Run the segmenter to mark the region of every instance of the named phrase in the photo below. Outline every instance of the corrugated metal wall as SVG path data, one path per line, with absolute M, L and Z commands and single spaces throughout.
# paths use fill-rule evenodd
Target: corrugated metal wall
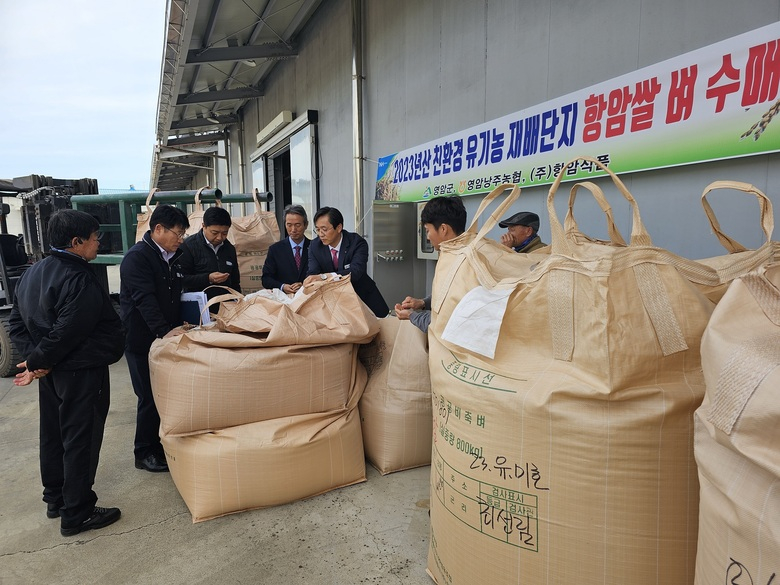
M 377 158 L 456 132 L 748 31 L 780 19 L 779 0 L 552 0 L 542 1 L 494 0 L 396 0 L 365 2 L 364 154 L 366 158 L 364 191 L 366 210 L 371 209 Z M 265 89 L 265 97 L 245 109 L 245 153 L 253 152 L 256 133 L 283 109 L 319 111 L 321 203 L 341 208 L 349 225 L 353 203 L 351 69 L 351 16 L 349 0 L 326 0 L 300 38 L 299 57 L 279 63 Z M 623 179 L 636 198 L 655 243 L 688 257 L 699 258 L 724 253 L 711 233 L 698 199 L 705 185 L 720 178 L 750 182 L 766 192 L 780 209 L 780 154 L 624 175 Z M 761 244 L 757 205 L 746 197 L 729 199 L 715 195 L 711 199 L 724 230 L 749 247 Z M 585 196 L 578 198 L 576 211 L 580 227 L 591 236 L 606 238 L 602 211 Z M 541 213 L 543 240 L 550 241 L 544 206 L 548 187 L 526 189 L 516 207 Z M 630 231 L 630 209 L 608 182 L 604 187 L 614 208 L 618 226 L 626 236 Z M 477 196 L 466 200 L 470 214 L 477 208 Z M 566 202 L 559 196 L 558 209 L 562 218 Z M 364 231 L 370 235 L 370 220 Z

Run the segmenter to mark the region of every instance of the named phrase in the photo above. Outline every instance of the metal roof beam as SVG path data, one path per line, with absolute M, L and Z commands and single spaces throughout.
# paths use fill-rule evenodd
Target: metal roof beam
M 224 101 L 238 99 L 250 99 L 262 97 L 263 93 L 258 89 L 251 87 L 243 87 L 234 89 L 220 90 L 215 90 L 190 94 L 184 94 L 177 96 L 176 106 L 200 103 Z
M 299 54 L 295 47 L 290 48 L 286 44 L 280 42 L 276 43 L 266 43 L 258 45 L 248 45 L 229 47 L 220 47 L 189 50 L 187 54 L 186 65 L 226 61 L 236 61 L 269 58 L 284 58 L 295 57 Z
M 176 130 L 209 126 L 213 126 L 216 124 L 233 124 L 239 122 L 239 116 L 232 114 L 227 115 L 215 115 L 212 120 L 205 118 L 194 118 L 172 122 L 170 126 L 171 130 Z
M 226 139 L 225 133 L 221 132 L 214 132 L 214 133 L 191 135 L 173 138 L 169 139 L 166 144 L 168 146 L 179 146 L 213 142 Z

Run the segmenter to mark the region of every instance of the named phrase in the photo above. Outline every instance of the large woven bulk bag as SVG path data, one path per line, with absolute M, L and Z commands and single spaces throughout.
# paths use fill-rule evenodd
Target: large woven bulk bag
M 432 429 L 431 397 L 426 335 L 409 321 L 387 316 L 380 320 L 380 331 L 371 343 L 360 347 L 359 358 L 368 371 L 368 382 L 358 405 L 361 419 L 364 446 L 367 459 L 383 474 L 430 464 Z
M 348 276 L 314 283 L 301 288 L 290 303 L 280 303 L 277 299 L 254 295 L 247 297 L 235 292 L 210 299 L 209 304 L 220 303 L 219 311 L 215 319 L 218 329 L 225 331 L 256 334 L 261 343 L 266 346 L 331 344 L 344 343 L 367 343 L 379 332 L 379 320 L 356 294 Z M 221 302 L 230 299 L 237 302 Z
M 258 197 L 257 190 L 253 194 L 255 201 L 255 213 L 250 215 L 232 218 L 232 224 L 227 238 L 235 247 L 239 255 L 252 252 L 264 252 L 274 243 L 280 239 L 280 231 L 275 213 L 271 211 L 264 211 Z
M 239 268 L 241 289 L 245 293 L 254 292 L 263 288 L 262 283 L 262 269 L 270 246 L 280 239 L 280 231 L 275 213 L 271 211 L 263 211 L 256 190 L 253 195 L 255 200 L 255 213 L 247 216 L 232 218 L 232 224 L 227 239 L 235 246 Z
M 734 280 L 713 314 L 702 339 L 702 363 L 707 388 L 703 403 L 695 414 L 695 452 L 701 488 L 700 496 L 699 535 L 694 583 L 701 585 L 718 583 L 768 585 L 780 577 L 780 406 L 780 263 Z
M 692 583 L 698 523 L 698 481 L 693 456 L 693 414 L 705 394 L 699 351 L 701 336 L 714 306 L 701 287 L 718 285 L 716 270 L 653 246 L 633 197 L 613 173 L 612 180 L 632 207 L 632 233 L 627 245 L 622 241 L 600 242 L 580 234 L 572 220 L 563 229 L 552 202 L 569 162 L 549 191 L 548 206 L 552 237 L 549 254 L 518 255 L 484 238 L 519 193 L 507 198 L 475 236 L 476 221 L 463 236 L 442 244 L 433 284 L 432 319 L 429 336 L 434 419 L 431 488 L 431 535 L 428 570 L 438 584 L 509 583 L 556 585 L 561 583 L 654 585 Z M 598 200 L 603 209 L 610 209 L 599 190 L 583 182 Z M 596 159 L 586 159 L 608 172 Z
M 240 511 L 283 504 L 317 495 L 333 489 L 365 480 L 365 460 L 357 404 L 368 380 L 365 370 L 355 356 L 350 378 L 346 382 L 348 390 L 348 400 L 344 407 L 326 412 L 284 417 L 236 426 L 211 432 L 182 436 L 160 434 L 173 481 L 196 522 Z
M 181 435 L 214 430 L 287 416 L 330 411 L 346 407 L 349 391 L 349 384 L 355 363 L 356 347 L 350 343 L 316 346 L 265 346 L 254 336 L 205 329 L 190 331 L 178 336 L 155 340 L 149 354 L 151 382 L 155 401 L 161 420 L 161 432 L 168 435 Z
M 240 511 L 283 504 L 310 497 L 341 487 L 365 481 L 365 461 L 357 409 L 286 417 L 238 426 L 209 433 L 186 436 L 161 436 L 172 479 L 196 522 Z

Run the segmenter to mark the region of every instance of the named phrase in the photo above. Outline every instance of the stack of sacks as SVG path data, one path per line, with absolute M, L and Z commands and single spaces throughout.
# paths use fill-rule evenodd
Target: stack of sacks
M 287 503 L 365 480 L 365 463 L 357 405 L 366 383 L 367 375 L 357 358 L 357 344 L 369 343 L 379 330 L 379 321 L 355 294 L 348 278 L 309 285 L 290 304 L 263 297 L 241 298 L 235 302 L 222 302 L 214 326 L 155 341 L 149 354 L 153 392 L 161 419 L 161 435 L 171 475 L 195 522 L 243 510 Z M 227 294 L 212 301 L 226 301 Z
M 553 207 L 554 193 L 573 162 L 565 166 L 551 188 L 547 202 L 552 236 L 549 254 L 515 254 L 485 237 L 519 195 L 517 186 L 477 233 L 477 219 L 488 203 L 508 189 L 504 185 L 486 197 L 471 227 L 460 237 L 442 244 L 433 284 L 429 343 L 434 425 L 431 473 L 431 536 L 427 570 L 438 584 L 525 583 L 556 585 L 561 583 L 650 585 L 693 582 L 698 526 L 698 479 L 693 453 L 693 414 L 703 399 L 705 388 L 699 347 L 704 329 L 731 276 L 752 270 L 774 254 L 771 246 L 705 263 L 685 259 L 653 245 L 633 197 L 614 173 L 612 179 L 632 208 L 631 239 L 626 242 L 614 224 L 609 204 L 597 184 L 585 181 L 572 187 L 567 218 L 562 226 Z M 577 189 L 590 190 L 605 213 L 610 241 L 598 241 L 580 232 L 572 212 Z M 610 172 L 593 158 L 586 161 Z
M 358 405 L 361 419 L 364 445 L 367 459 L 383 474 L 430 464 L 432 429 L 431 396 L 427 346 L 427 336 L 409 321 L 388 317 L 380 320 L 380 332 L 371 343 L 360 348 L 359 358 L 368 371 L 368 383 Z
M 700 482 L 699 535 L 695 574 L 696 585 L 716 583 L 749 583 L 765 585 L 780 577 L 780 404 L 780 265 L 775 264 L 734 281 L 713 313 L 702 340 L 702 363 L 706 384 L 705 399 L 695 414 L 695 452 Z

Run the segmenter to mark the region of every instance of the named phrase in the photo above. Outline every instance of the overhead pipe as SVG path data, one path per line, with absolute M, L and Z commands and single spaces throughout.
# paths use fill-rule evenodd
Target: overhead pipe
M 85 195 L 74 195 L 70 197 L 71 202 L 79 205 L 101 203 L 117 203 L 121 202 L 134 203 L 145 203 L 148 197 L 148 193 L 141 191 L 130 191 L 128 192 L 120 193 Z M 218 200 L 222 203 L 230 203 L 253 202 L 257 199 L 261 202 L 269 202 L 273 200 L 273 194 L 268 192 L 254 194 L 250 193 L 232 194 L 224 195 L 220 189 L 205 189 L 200 192 L 199 198 L 201 202 L 208 203 Z M 177 203 L 194 204 L 197 190 L 182 190 L 180 191 L 156 191 L 153 195 L 151 203 Z

